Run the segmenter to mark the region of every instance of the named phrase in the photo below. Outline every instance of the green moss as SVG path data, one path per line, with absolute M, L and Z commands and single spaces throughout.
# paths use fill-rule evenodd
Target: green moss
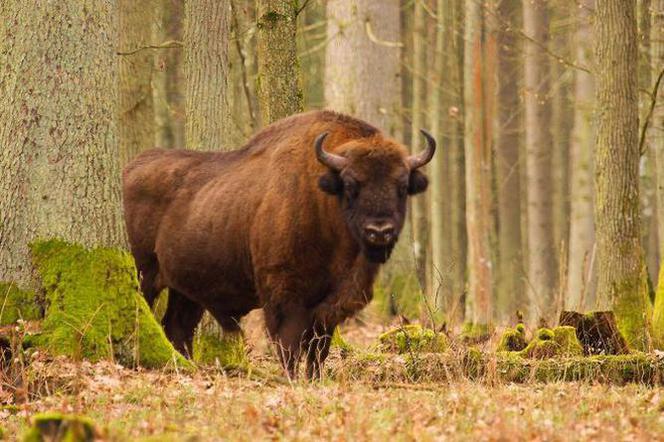
M 94 424 L 90 419 L 85 417 L 52 412 L 35 415 L 32 419 L 32 427 L 24 434 L 23 442 L 42 442 L 49 441 L 78 442 L 90 442 L 95 440 L 95 429 Z
M 438 353 L 444 352 L 450 346 L 447 337 L 443 334 L 437 333 L 433 330 L 423 328 L 419 325 L 413 324 L 409 324 L 391 330 L 382 334 L 379 338 L 379 349 L 385 352 L 408 353 L 417 353 L 421 352 Z
M 344 339 L 340 331 L 340 327 L 337 326 L 334 331 L 331 342 L 331 347 L 340 349 L 342 355 L 346 355 L 354 351 L 353 347 Z
M 241 333 L 224 333 L 222 337 L 215 333 L 199 333 L 195 336 L 193 348 L 193 360 L 198 363 L 203 364 L 218 364 L 222 367 L 227 368 L 246 367 L 248 363 L 247 358 L 244 339 Z
M 26 320 L 36 320 L 41 318 L 42 314 L 39 301 L 34 292 L 21 290 L 12 283 L 0 282 L 0 325 L 6 325 L 14 323 L 19 319 Z
M 465 342 L 474 343 L 483 341 L 489 338 L 491 333 L 490 328 L 487 324 L 478 324 L 470 322 L 467 322 L 463 324 L 461 335 L 461 339 Z
M 475 380 L 483 376 L 486 372 L 486 359 L 483 353 L 476 347 L 469 347 L 466 351 L 463 356 L 462 368 L 465 375 L 469 378 Z
M 647 272 L 644 265 L 640 277 L 632 278 L 615 285 L 613 296 L 613 310 L 615 314 L 617 325 L 619 330 L 626 340 L 630 348 L 641 351 L 648 351 L 650 346 L 652 331 L 651 321 L 653 310 L 648 294 L 647 279 Z
M 525 334 L 525 328 L 523 324 L 518 324 L 515 329 L 509 328 L 506 329 L 501 336 L 500 340 L 497 347 L 497 351 L 520 351 L 526 348 L 527 344 Z
M 125 365 L 139 364 L 148 367 L 162 367 L 171 363 L 191 367 L 190 363 L 174 350 L 140 294 L 133 261 L 130 255 L 123 251 L 105 248 L 87 249 L 81 246 L 57 240 L 35 242 L 31 246 L 34 262 L 42 281 L 47 306 L 41 334 L 35 338 L 37 345 L 45 347 L 52 353 L 95 360 L 113 357 Z
M 653 342 L 655 347 L 660 350 L 664 349 L 664 261 L 660 267 L 657 291 L 656 291 L 652 324 L 653 332 Z
M 565 356 L 579 356 L 583 355 L 583 349 L 577 338 L 575 328 L 568 326 L 561 326 L 553 329 L 541 328 L 536 332 L 534 337 L 528 345 L 519 354 L 528 358 L 542 359 Z

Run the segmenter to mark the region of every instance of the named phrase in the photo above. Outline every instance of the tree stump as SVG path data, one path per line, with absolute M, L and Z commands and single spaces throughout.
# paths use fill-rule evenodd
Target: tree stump
M 583 314 L 571 311 L 563 311 L 560 316 L 559 323 L 562 326 L 571 326 L 575 328 L 577 336 L 583 347 L 585 355 L 612 355 L 629 354 L 629 349 L 628 344 L 618 329 L 613 311 L 600 311 Z

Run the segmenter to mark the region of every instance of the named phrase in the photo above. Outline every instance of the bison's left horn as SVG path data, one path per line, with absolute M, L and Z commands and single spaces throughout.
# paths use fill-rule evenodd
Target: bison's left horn
M 424 129 L 420 129 L 420 131 L 425 138 L 427 143 L 427 148 L 423 151 L 418 154 L 409 156 L 407 159 L 407 162 L 411 170 L 416 169 L 425 165 L 432 159 L 436 149 L 436 142 L 432 135 Z
M 325 151 L 323 147 L 324 142 L 329 133 L 325 132 L 317 137 L 314 144 L 317 158 L 323 164 L 332 169 L 336 171 L 341 171 L 346 165 L 348 160 L 345 157 L 331 153 Z

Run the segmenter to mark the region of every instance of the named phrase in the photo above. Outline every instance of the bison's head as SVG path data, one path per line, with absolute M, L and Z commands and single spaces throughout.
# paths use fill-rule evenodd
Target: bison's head
M 327 133 L 320 134 L 314 143 L 318 160 L 328 168 L 328 172 L 319 179 L 319 187 L 327 193 L 338 196 L 348 227 L 359 244 L 366 257 L 373 262 L 384 263 L 388 259 L 402 229 L 405 220 L 408 195 L 413 195 L 424 191 L 429 183 L 426 176 L 418 169 L 428 163 L 434 155 L 436 144 L 431 134 L 421 130 L 427 142 L 427 149 L 416 155 L 407 155 L 406 149 L 398 143 L 379 136 L 351 141 L 339 146 L 335 153 L 327 152 L 323 146 Z

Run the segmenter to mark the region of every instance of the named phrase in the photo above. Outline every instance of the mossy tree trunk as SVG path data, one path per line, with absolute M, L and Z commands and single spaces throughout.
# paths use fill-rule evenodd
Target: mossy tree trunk
M 498 256 L 496 280 L 496 303 L 495 314 L 498 321 L 504 323 L 511 318 L 517 309 L 523 309 L 525 303 L 523 277 L 522 240 L 520 217 L 520 207 L 521 197 L 519 152 L 521 144 L 521 118 L 522 112 L 519 93 L 519 81 L 521 70 L 519 47 L 520 42 L 514 32 L 520 25 L 520 2 L 513 0 L 502 0 L 497 3 L 496 10 L 497 17 L 494 21 L 494 30 L 497 40 L 497 56 L 498 60 L 497 79 L 497 116 L 495 142 L 496 183 L 498 226 Z
M 488 119 L 489 109 L 488 100 L 490 93 L 487 84 L 487 74 L 490 70 L 486 63 L 487 46 L 482 5 L 477 2 L 465 2 L 465 53 L 464 57 L 465 127 L 466 209 L 466 219 L 468 239 L 468 263 L 469 281 L 468 298 L 466 304 L 466 321 L 474 327 L 478 327 L 482 332 L 486 330 L 492 318 L 493 288 L 493 269 L 490 237 L 491 233 L 491 148 Z
M 525 82 L 525 133 L 527 185 L 528 284 L 530 304 L 529 319 L 532 324 L 540 318 L 552 319 L 555 312 L 555 296 L 558 276 L 556 248 L 554 242 L 552 199 L 553 192 L 552 169 L 552 154 L 550 76 L 549 56 L 533 40 L 542 45 L 547 45 L 549 38 L 549 15 L 547 2 L 540 0 L 523 2 L 524 30 L 525 34 L 532 39 L 525 42 L 525 62 L 524 66 Z
M 575 70 L 574 94 L 575 100 L 574 123 L 570 153 L 571 171 L 571 202 L 570 231 L 568 255 L 567 294 L 564 305 L 567 310 L 586 311 L 594 308 L 596 275 L 594 261 L 595 234 L 593 212 L 593 152 L 594 130 L 593 119 L 594 89 L 594 79 L 592 73 Z M 593 42 L 592 21 L 592 12 L 594 8 L 594 0 L 584 0 L 576 10 L 576 41 L 589 43 Z M 577 44 L 575 51 L 575 62 L 587 68 L 591 66 L 591 47 L 587 44 Z
M 258 68 L 257 91 L 262 121 L 265 125 L 303 110 L 303 96 L 300 83 L 299 63 L 297 58 L 296 33 L 298 2 L 294 0 L 257 0 L 257 46 Z
M 594 22 L 597 83 L 596 103 L 598 124 L 595 151 L 595 214 L 597 245 L 598 275 L 597 293 L 601 303 L 613 308 L 620 330 L 633 348 L 646 350 L 649 346 L 651 310 L 643 251 L 640 241 L 639 194 L 639 167 L 637 66 L 638 62 L 636 8 L 636 0 L 604 0 L 596 2 L 596 18 Z
M 118 0 L 119 18 L 118 48 L 120 52 L 126 54 L 119 57 L 119 75 L 118 126 L 120 153 L 120 164 L 124 165 L 139 153 L 154 146 L 155 136 L 155 119 L 153 102 L 152 77 L 154 62 L 153 50 L 138 50 L 152 44 L 152 26 L 155 16 L 157 0 L 150 0 L 146 2 L 137 2 L 133 0 Z
M 5 0 L 0 7 L 0 115 L 0 168 L 3 172 L 0 181 L 0 280 L 11 280 L 21 286 L 34 286 L 28 243 L 37 238 L 58 237 L 88 246 L 119 246 L 125 243 L 121 213 L 118 132 L 114 116 L 118 97 L 116 81 L 118 74 L 116 50 L 117 24 L 117 3 L 113 1 L 89 0 L 32 3 L 15 0 Z
M 183 37 L 184 60 L 183 67 L 185 86 L 185 144 L 188 149 L 203 150 L 219 150 L 227 145 L 229 115 L 228 92 L 228 50 L 230 23 L 230 4 L 224 1 L 211 0 L 185 1 L 185 13 Z

